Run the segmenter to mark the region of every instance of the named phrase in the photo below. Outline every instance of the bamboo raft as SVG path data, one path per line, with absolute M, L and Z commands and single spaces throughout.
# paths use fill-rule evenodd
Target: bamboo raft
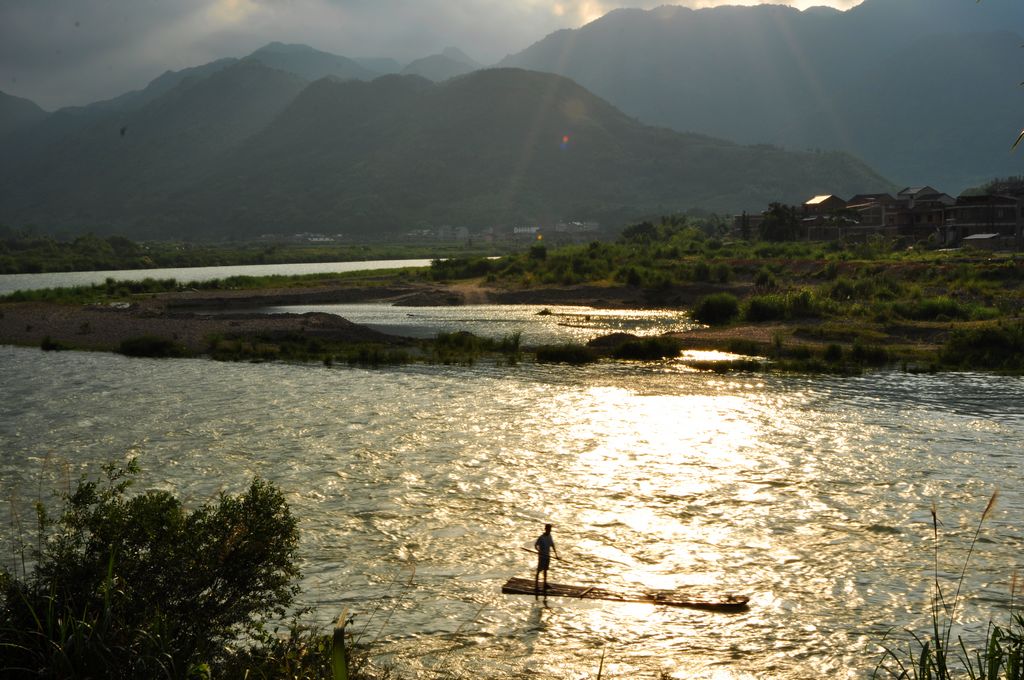
M 501 588 L 502 594 L 537 595 L 583 599 L 593 599 L 633 603 L 645 603 L 668 606 L 712 611 L 733 612 L 742 611 L 748 608 L 749 597 L 742 595 L 729 594 L 719 598 L 695 597 L 670 591 L 644 591 L 636 593 L 621 593 L 593 586 L 588 586 L 548 583 L 546 591 L 542 584 L 539 590 L 535 590 L 534 580 L 522 578 L 512 577 Z

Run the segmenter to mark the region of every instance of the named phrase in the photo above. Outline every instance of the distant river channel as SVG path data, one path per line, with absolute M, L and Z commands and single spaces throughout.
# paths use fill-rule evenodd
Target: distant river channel
M 301 525 L 302 600 L 325 626 L 345 610 L 356 615 L 353 631 L 404 678 L 596 678 L 603 658 L 602 678 L 869 678 L 887 631 L 906 641 L 905 629 L 927 632 L 933 567 L 932 504 L 940 517 L 939 576 L 947 589 L 960 568 L 977 521 L 996 486 L 1002 495 L 981 533 L 957 614 L 967 640 L 981 636 L 990 614 L 1006 620 L 1013 572 L 1024 553 L 1024 379 L 977 374 L 911 375 L 885 371 L 852 378 L 699 373 L 673 361 L 649 363 L 608 362 L 580 368 L 546 365 L 411 366 L 374 370 L 314 365 L 216 363 L 212 361 L 131 359 L 111 354 L 0 347 L 0 561 L 12 567 L 11 539 L 31 531 L 32 501 L 48 497 L 108 461 L 138 457 L 142 470 L 137 489 L 169 489 L 194 505 L 245 488 L 254 474 L 270 479 L 284 491 Z M 750 595 L 749 612 L 722 614 L 631 604 L 501 595 L 500 586 L 510 576 L 532 577 L 531 543 L 549 521 L 563 562 L 554 562 L 551 580 L 621 589 L 657 588 Z
M 122 270 L 0 275 L 0 296 L 20 290 L 35 290 L 49 288 L 80 286 L 104 283 L 108 278 L 120 281 L 142 280 L 146 278 L 159 279 L 175 279 L 182 283 L 207 281 L 235 276 L 284 276 L 323 273 L 338 273 L 382 269 L 394 269 L 408 267 L 425 267 L 430 265 L 430 259 L 392 260 L 285 264 L 223 266 L 129 270 Z

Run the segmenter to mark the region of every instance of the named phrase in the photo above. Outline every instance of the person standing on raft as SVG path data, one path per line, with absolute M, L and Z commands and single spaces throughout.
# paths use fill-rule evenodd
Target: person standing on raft
M 547 579 L 547 574 L 550 563 L 551 553 L 553 549 L 556 559 L 560 559 L 551 534 L 552 524 L 545 524 L 544 533 L 539 536 L 534 543 L 534 547 L 538 554 L 538 561 L 535 576 L 535 592 L 539 590 L 539 579 L 542 572 L 544 576 L 543 581 L 545 592 L 548 588 Z

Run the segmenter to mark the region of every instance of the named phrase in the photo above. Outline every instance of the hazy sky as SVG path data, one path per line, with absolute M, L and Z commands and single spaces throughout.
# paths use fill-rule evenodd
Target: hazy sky
M 389 56 L 404 63 L 454 45 L 486 65 L 521 50 L 557 29 L 578 27 L 618 7 L 652 8 L 665 3 L 702 7 L 724 4 L 759 4 L 759 0 L 684 0 L 674 3 L 663 0 L 0 0 L 0 91 L 33 100 L 47 110 L 104 99 L 141 87 L 163 72 L 198 65 L 224 56 L 240 57 L 271 41 L 304 43 L 325 51 L 352 57 Z M 829 5 L 845 10 L 862 0 L 775 0 L 801 9 L 813 5 Z

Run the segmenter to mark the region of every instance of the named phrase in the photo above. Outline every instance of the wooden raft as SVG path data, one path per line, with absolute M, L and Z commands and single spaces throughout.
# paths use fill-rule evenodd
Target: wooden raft
M 641 603 L 714 611 L 733 612 L 747 609 L 749 598 L 744 595 L 729 594 L 720 598 L 695 597 L 668 591 L 647 591 L 635 593 L 621 593 L 592 586 L 585 586 L 549 583 L 546 591 L 541 583 L 539 591 L 535 589 L 533 579 L 512 577 L 502 587 L 502 594 L 539 595 L 583 599 L 595 599 L 622 602 Z

